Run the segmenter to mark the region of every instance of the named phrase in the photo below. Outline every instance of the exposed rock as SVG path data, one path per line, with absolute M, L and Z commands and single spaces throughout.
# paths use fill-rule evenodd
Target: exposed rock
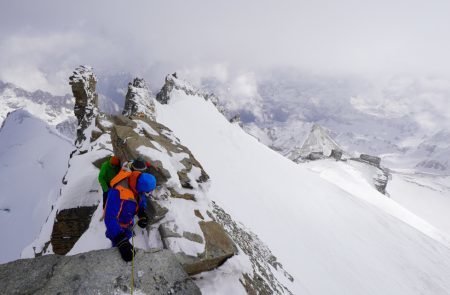
M 192 201 L 196 201 L 195 196 L 194 194 L 184 193 L 179 193 L 173 188 L 168 188 L 168 189 L 170 192 L 170 197 L 174 198 L 178 198 Z
M 141 156 L 147 161 L 151 163 L 150 172 L 157 178 L 158 184 L 162 184 L 175 175 L 171 175 L 168 169 L 164 168 L 162 163 L 159 158 L 151 158 L 147 155 L 138 152 L 138 147 L 147 147 L 160 153 L 165 152 L 171 156 L 175 154 L 186 154 L 180 162 L 186 167 L 176 172 L 182 187 L 188 188 L 192 188 L 191 180 L 187 174 L 195 167 L 199 169 L 200 175 L 197 181 L 202 182 L 207 181 L 209 177 L 200 164 L 194 157 L 188 148 L 180 144 L 178 140 L 168 128 L 163 125 L 151 120 L 144 118 L 139 118 L 139 121 L 147 127 L 140 130 L 135 122 L 123 116 L 114 116 L 113 120 L 115 124 L 111 132 L 111 136 L 115 154 L 122 159 L 134 159 Z
M 274 273 L 274 269 L 289 280 L 294 281 L 293 277 L 289 274 L 277 260 L 268 247 L 254 234 L 237 223 L 221 208 L 213 202 L 214 213 L 207 212 L 209 216 L 222 225 L 228 234 L 239 247 L 249 258 L 253 269 L 253 273 L 244 274 L 241 282 L 248 294 L 293 294 L 290 290 L 278 280 Z
M 360 157 L 361 160 L 366 162 L 377 167 L 380 167 L 381 162 L 381 158 L 376 156 L 372 156 L 367 154 L 361 154 Z
M 310 160 L 317 160 L 325 158 L 324 154 L 321 152 L 312 152 L 306 156 L 305 159 Z
M 336 159 L 337 161 L 341 160 L 343 154 L 344 153 L 340 150 L 333 149 L 331 152 L 331 153 L 330 157 Z
M 174 90 L 172 89 L 180 90 L 184 92 L 188 95 L 193 95 L 197 94 L 197 93 L 193 87 L 183 81 L 179 80 L 176 74 L 177 73 L 173 73 L 175 74 L 167 75 L 165 79 L 165 83 L 160 91 L 156 96 L 156 100 L 162 104 L 167 104 L 170 98 L 170 93 Z
M 199 224 L 205 238 L 204 239 L 206 243 L 204 252 L 196 257 L 190 256 L 183 253 L 176 253 L 178 259 L 187 273 L 192 275 L 211 270 L 220 266 L 229 258 L 238 252 L 236 247 L 221 225 L 214 221 L 200 221 Z
M 75 101 L 74 111 L 78 121 L 77 138 L 76 142 L 79 146 L 82 141 L 88 139 L 89 134 L 85 134 L 85 131 L 92 122 L 94 118 L 98 113 L 98 96 L 96 92 L 96 87 L 97 79 L 92 70 L 92 67 L 86 66 L 80 66 L 73 71 L 73 75 L 69 79 Z
M 390 178 L 390 174 L 388 169 L 384 168 L 380 168 L 380 170 L 379 172 L 374 179 L 374 184 L 376 189 L 383 194 L 387 195 L 386 191 L 386 188 L 389 180 Z
M 204 220 L 204 218 L 200 211 L 196 209 L 195 211 L 194 209 L 194 212 L 195 216 L 196 216 L 201 219 Z
M 155 120 L 155 107 L 154 102 L 147 85 L 143 78 L 136 78 L 128 84 L 128 91 L 126 95 L 124 108 L 122 114 L 129 117 L 133 116 L 138 117 L 147 117 Z
M 185 231 L 183 233 L 183 237 L 191 241 L 198 242 L 196 243 L 203 244 L 204 242 L 202 236 L 201 236 L 197 234 Z
M 167 213 L 168 209 L 159 205 L 159 203 L 153 199 L 149 199 L 147 209 L 147 214 L 149 217 L 149 223 L 150 225 L 155 223 L 163 219 Z
M 122 260 L 116 248 L 112 249 L 93 251 L 72 256 L 49 255 L 31 259 L 24 259 L 0 265 L 0 275 L 3 294 L 118 294 L 130 292 L 131 284 L 131 265 Z M 147 253 L 138 249 L 135 257 L 134 274 L 134 290 L 141 294 L 201 294 L 195 283 L 191 280 L 170 251 L 165 250 L 152 253 Z
M 168 227 L 167 224 L 161 224 L 158 229 L 160 234 L 163 241 L 167 239 L 168 238 L 181 238 L 182 236 Z M 167 249 L 167 244 L 166 247 Z
M 81 207 L 62 210 L 57 213 L 51 236 L 51 242 L 54 253 L 64 255 L 69 252 L 81 236 L 88 228 L 93 214 L 98 206 L 93 206 L 91 207 Z

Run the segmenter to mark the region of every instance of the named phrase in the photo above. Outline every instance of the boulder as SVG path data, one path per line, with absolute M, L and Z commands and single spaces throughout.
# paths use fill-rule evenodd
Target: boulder
M 0 281 L 2 294 L 116 294 L 129 293 L 131 286 L 131 263 L 127 263 L 122 260 L 116 248 L 111 249 L 92 251 L 72 256 L 49 255 L 31 259 L 24 259 L 0 265 Z M 188 276 L 174 256 L 170 251 L 164 250 L 151 253 L 138 250 L 135 257 L 134 272 L 134 291 L 139 294 L 201 294 L 200 290 Z
M 221 225 L 214 221 L 200 221 L 199 224 L 203 233 L 205 242 L 205 251 L 196 257 L 187 255 L 181 252 L 175 254 L 185 270 L 190 275 L 194 275 L 203 272 L 212 270 L 223 264 L 226 260 L 234 255 L 238 251 L 234 243 Z

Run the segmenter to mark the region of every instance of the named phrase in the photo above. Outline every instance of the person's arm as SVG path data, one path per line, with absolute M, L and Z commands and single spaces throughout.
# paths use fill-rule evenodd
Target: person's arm
M 98 176 L 98 180 L 102 188 L 103 192 L 104 192 L 108 191 L 109 187 L 109 186 L 106 180 L 105 179 L 106 172 L 107 168 L 107 163 L 103 163 L 101 167 L 100 172 Z

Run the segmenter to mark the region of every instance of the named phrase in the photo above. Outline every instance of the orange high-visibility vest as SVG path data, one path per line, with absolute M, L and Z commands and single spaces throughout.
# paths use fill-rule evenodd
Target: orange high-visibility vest
M 137 179 L 141 173 L 140 171 L 128 171 L 122 169 L 110 182 L 110 186 L 118 190 L 120 194 L 120 198 L 123 200 L 128 200 L 136 202 L 136 197 L 137 193 L 136 188 Z

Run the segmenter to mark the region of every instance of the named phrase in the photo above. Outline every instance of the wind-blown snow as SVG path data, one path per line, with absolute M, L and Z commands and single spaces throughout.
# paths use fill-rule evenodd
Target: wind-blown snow
M 365 193 L 356 182 L 349 177 L 338 179 L 322 178 L 320 173 L 289 161 L 260 143 L 237 126 L 231 124 L 217 111 L 212 103 L 198 96 L 187 96 L 184 92 L 173 90 L 168 106 L 157 104 L 158 121 L 169 127 L 191 150 L 211 177 L 210 197 L 216 201 L 236 219 L 242 221 L 265 241 L 285 267 L 295 278 L 294 293 L 299 294 L 415 294 L 449 294 L 450 288 L 450 250 L 436 234 L 437 230 L 430 226 L 421 226 L 413 215 L 394 203 L 383 206 L 379 206 L 374 198 L 385 198 L 382 194 Z M 405 214 L 411 218 L 404 219 Z
M 10 114 L 5 121 L 4 127 L 0 131 L 0 221 L 2 225 L 1 236 L 2 243 L 0 261 L 2 263 L 20 258 L 21 250 L 38 235 L 42 225 L 51 211 L 51 207 L 59 193 L 62 178 L 67 167 L 68 157 L 73 147 L 70 141 L 59 135 L 55 129 L 26 111 L 19 110 Z

